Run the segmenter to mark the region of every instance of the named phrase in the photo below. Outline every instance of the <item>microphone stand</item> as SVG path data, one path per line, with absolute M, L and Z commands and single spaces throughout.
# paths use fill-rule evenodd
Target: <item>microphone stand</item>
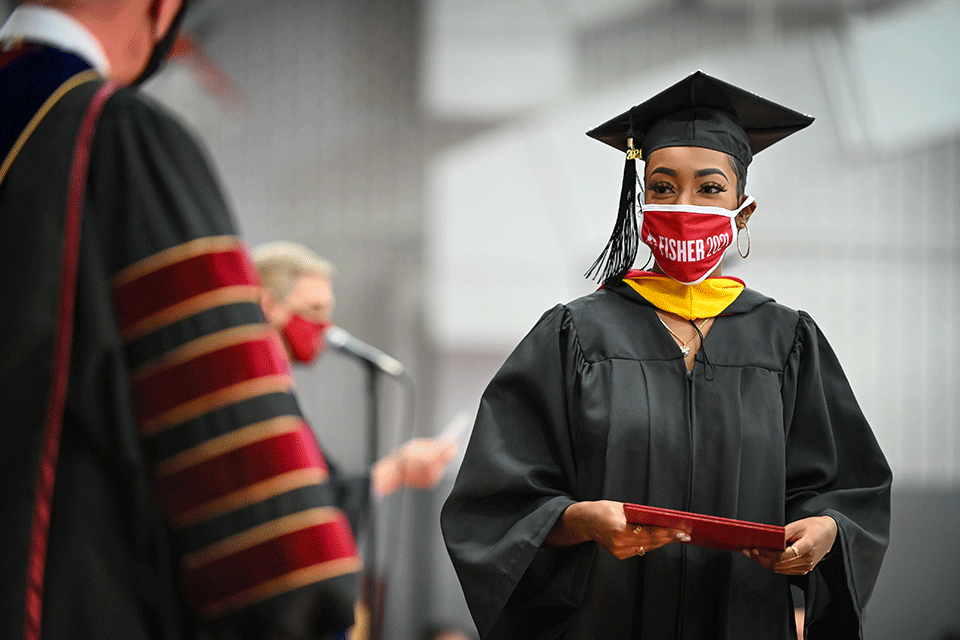
M 367 507 L 367 534 L 364 564 L 367 568 L 365 580 L 363 584 L 364 594 L 368 609 L 369 640 L 379 640 L 381 634 L 382 612 L 378 596 L 377 551 L 376 503 L 372 495 L 372 484 L 371 494 L 368 498 Z M 379 444 L 379 393 L 378 386 L 380 369 L 373 362 L 363 361 L 366 366 L 367 374 L 368 413 L 367 420 L 367 457 L 368 467 L 371 471 L 378 460 Z
M 379 452 L 380 417 L 379 402 L 379 373 L 386 373 L 402 380 L 406 379 L 406 370 L 400 362 L 355 338 L 339 327 L 331 326 L 325 331 L 328 343 L 365 364 L 367 373 L 367 461 L 371 474 L 371 490 L 372 486 L 372 472 L 378 460 Z M 385 607 L 383 593 L 385 587 L 378 578 L 377 545 L 377 525 L 376 504 L 371 491 L 366 504 L 367 534 L 364 556 L 365 575 L 362 584 L 362 596 L 367 605 L 369 631 L 367 640 L 379 640 L 382 634 L 383 616 Z

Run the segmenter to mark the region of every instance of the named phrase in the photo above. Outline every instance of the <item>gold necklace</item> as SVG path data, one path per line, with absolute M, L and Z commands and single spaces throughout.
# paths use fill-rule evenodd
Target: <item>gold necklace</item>
M 698 335 L 701 335 L 700 331 L 710 318 L 705 318 L 699 326 L 694 325 L 697 329 L 698 332 L 685 341 L 684 341 L 658 316 L 658 318 L 667 330 L 676 340 L 679 343 L 680 349 L 684 357 L 688 356 L 690 352 L 690 347 L 685 346 Z

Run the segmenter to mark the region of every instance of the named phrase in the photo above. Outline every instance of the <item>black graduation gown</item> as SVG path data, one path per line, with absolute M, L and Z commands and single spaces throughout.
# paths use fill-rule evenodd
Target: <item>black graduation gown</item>
M 352 624 L 359 560 L 315 442 L 302 421 L 279 344 L 274 351 L 257 301 L 255 276 L 210 165 L 192 136 L 166 112 L 133 89 L 122 89 L 106 103 L 94 136 L 82 222 L 71 367 L 50 524 L 43 609 L 43 639 L 178 640 L 206 633 L 218 638 L 319 638 Z M 0 123 L 0 142 L 8 142 L 0 156 L 10 159 L 0 182 L 0 212 L 5 230 L 0 241 L 0 404 L 4 412 L 0 451 L 5 488 L 0 493 L 0 576 L 7 592 L 0 602 L 0 636 L 22 638 L 28 539 L 53 349 L 67 176 L 80 119 L 100 82 L 85 76 L 28 126 L 34 111 L 25 110 L 18 124 L 11 118 Z M 35 47 L 0 71 L 0 103 L 9 115 L 25 104 L 35 111 L 59 85 L 90 66 L 72 55 L 49 47 Z M 345 546 L 318 550 L 318 543 L 336 539 Z M 338 555 L 334 562 L 317 558 L 323 553 Z M 266 528 L 284 522 L 283 533 Z
M 482 639 L 587 638 L 726 639 L 795 637 L 788 578 L 766 570 L 739 553 L 674 543 L 640 557 L 619 560 L 592 542 L 561 549 L 544 548 L 543 541 L 564 509 L 575 501 L 610 499 L 779 525 L 813 515 L 832 515 L 840 525 L 835 548 L 807 578 L 795 580 L 806 589 L 808 638 L 859 638 L 860 618 L 873 587 L 888 540 L 890 470 L 827 341 L 807 314 L 789 309 L 746 288 L 711 328 L 689 377 L 681 353 L 649 303 L 627 286 L 619 283 L 547 312 L 511 355 L 485 391 L 463 465 L 441 515 L 444 538 Z

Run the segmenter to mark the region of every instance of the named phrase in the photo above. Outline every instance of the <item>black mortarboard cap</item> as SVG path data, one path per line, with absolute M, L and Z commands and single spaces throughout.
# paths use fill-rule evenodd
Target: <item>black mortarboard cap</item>
M 638 244 L 638 232 L 636 218 L 636 188 L 637 178 L 635 158 L 647 158 L 651 152 L 664 147 L 687 146 L 707 148 L 727 153 L 740 160 L 745 169 L 750 163 L 753 155 L 813 122 L 814 118 L 770 101 L 755 94 L 710 76 L 699 70 L 640 104 L 587 132 L 589 136 L 627 153 L 617 223 L 607 246 L 587 273 L 588 277 L 596 271 L 602 282 L 621 277 L 634 261 Z
M 588 132 L 588 136 L 627 152 L 627 138 L 632 137 L 636 147 L 642 150 L 642 159 L 656 149 L 672 146 L 696 146 L 729 153 L 740 160 L 745 167 L 749 165 L 753 155 L 813 122 L 812 117 L 775 103 L 758 95 L 697 71 L 651 98 Z

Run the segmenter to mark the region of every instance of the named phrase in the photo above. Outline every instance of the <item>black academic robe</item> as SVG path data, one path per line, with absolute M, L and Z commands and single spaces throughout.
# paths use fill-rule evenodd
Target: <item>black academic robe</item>
M 43 640 L 177 640 L 193 638 L 323 638 L 351 624 L 360 564 L 346 518 L 338 508 L 330 472 L 293 395 L 289 366 L 258 305 L 257 279 L 210 165 L 193 137 L 160 107 L 128 87 L 107 101 L 94 135 L 83 210 L 72 355 L 48 541 L 43 606 Z M 68 170 L 81 117 L 101 82 L 78 57 L 49 47 L 30 46 L 0 58 L 0 159 L 0 213 L 5 231 L 0 238 L 0 402 L 4 412 L 0 456 L 4 487 L 0 495 L 0 578 L 6 589 L 0 604 L 0 637 L 23 637 L 27 562 L 40 444 L 51 374 Z
M 859 638 L 861 614 L 874 585 L 888 539 L 890 470 L 828 343 L 812 319 L 747 288 L 711 326 L 690 377 L 676 343 L 661 324 L 653 307 L 628 286 L 619 283 L 547 312 L 506 361 L 483 394 L 475 427 L 455 486 L 442 511 L 443 535 L 482 639 L 602 638 L 695 639 L 795 638 L 789 579 L 765 569 L 739 553 L 674 543 L 640 557 L 619 560 L 592 542 L 554 550 L 543 541 L 564 509 L 575 501 L 616 500 L 778 525 L 813 515 L 832 515 L 840 526 L 835 548 L 809 576 L 795 581 L 806 589 L 808 638 Z

